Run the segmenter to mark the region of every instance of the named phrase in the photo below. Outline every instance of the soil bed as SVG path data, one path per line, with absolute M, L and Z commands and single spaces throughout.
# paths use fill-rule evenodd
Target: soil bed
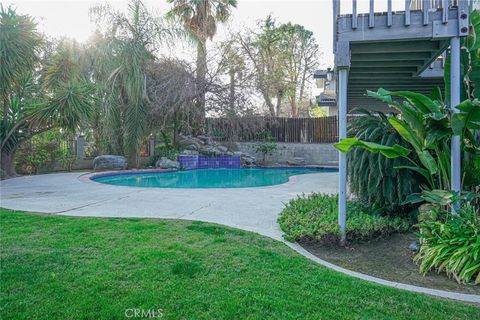
M 438 274 L 435 272 L 431 272 L 424 276 L 419 273 L 418 267 L 412 260 L 414 253 L 408 249 L 409 244 L 417 238 L 413 233 L 406 234 L 396 234 L 386 238 L 364 242 L 351 244 L 347 247 L 304 241 L 300 243 L 306 250 L 320 258 L 348 269 L 392 281 L 424 287 L 473 294 L 480 294 L 480 285 L 466 284 L 467 285 L 459 284 L 453 279 L 449 279 L 445 274 Z

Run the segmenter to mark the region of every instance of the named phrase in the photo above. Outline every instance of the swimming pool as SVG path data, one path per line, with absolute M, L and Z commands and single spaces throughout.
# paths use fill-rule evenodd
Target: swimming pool
M 244 168 L 240 169 L 203 169 L 183 171 L 149 172 L 124 173 L 95 176 L 91 178 L 94 181 L 101 183 L 119 186 L 149 187 L 164 188 L 237 188 L 256 187 L 276 185 L 288 182 L 290 177 L 296 175 L 326 172 L 334 172 L 334 169 L 302 168 Z

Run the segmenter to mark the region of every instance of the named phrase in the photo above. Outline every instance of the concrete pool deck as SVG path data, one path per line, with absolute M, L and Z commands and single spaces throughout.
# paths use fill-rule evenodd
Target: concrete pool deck
M 480 303 L 480 295 L 465 294 L 421 287 L 389 281 L 352 271 L 332 264 L 313 255 L 297 244 L 285 241 L 277 222 L 277 218 L 285 203 L 303 193 L 307 194 L 312 192 L 337 193 L 338 177 L 337 172 L 324 172 L 292 176 L 288 183 L 266 187 L 219 189 L 187 189 L 147 188 L 116 186 L 98 183 L 90 180 L 88 173 L 74 173 L 57 173 L 33 176 L 27 176 L 6 180 L 0 182 L 0 206 L 9 209 L 72 216 L 155 218 L 195 220 L 216 223 L 258 233 L 283 242 L 295 251 L 324 266 L 351 276 L 391 287 L 467 302 Z
M 76 216 L 158 218 L 196 220 L 217 223 L 258 233 L 282 241 L 282 233 L 277 223 L 277 218 L 285 203 L 300 194 L 314 192 L 333 193 L 337 192 L 337 172 L 325 172 L 293 176 L 286 184 L 264 187 L 220 189 L 143 188 L 107 185 L 89 180 L 85 173 L 57 173 L 33 176 L 26 176 L 2 181 L 0 189 L 2 207 L 10 209 Z

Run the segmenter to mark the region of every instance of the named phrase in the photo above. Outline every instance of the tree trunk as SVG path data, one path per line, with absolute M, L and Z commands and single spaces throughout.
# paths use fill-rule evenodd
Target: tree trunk
M 199 39 L 197 45 L 197 67 L 196 78 L 198 94 L 197 103 L 196 102 L 197 109 L 198 119 L 197 119 L 200 131 L 203 131 L 204 127 L 205 118 L 206 114 L 205 111 L 206 97 L 205 99 L 206 91 L 206 75 L 207 71 L 206 50 L 206 39 Z
M 229 72 L 230 78 L 230 83 L 229 102 L 229 107 L 228 116 L 232 117 L 235 116 L 235 70 L 234 71 L 232 67 Z
M 280 90 L 277 94 L 276 108 L 276 112 L 275 112 L 277 117 L 280 116 L 281 110 L 281 103 L 283 98 L 283 94 Z
M 131 148 L 131 149 L 128 154 L 127 158 L 128 162 L 128 168 L 135 168 L 133 169 L 139 168 L 140 160 L 140 150 L 136 148 Z
M 17 174 L 15 168 L 15 160 L 16 148 L 9 152 L 8 152 L 4 150 L 1 151 L 1 170 L 2 170 L 5 177 L 13 177 L 17 176 Z
M 293 118 L 297 118 L 298 116 L 298 110 L 297 108 L 295 96 L 293 96 L 293 98 L 292 96 L 290 100 L 291 108 L 291 115 Z
M 9 99 L 8 94 L 5 94 L 3 97 L 3 120 L 2 118 L 3 127 L 6 128 L 7 126 L 9 109 L 10 105 L 10 103 Z
M 267 106 L 271 116 L 274 117 L 276 116 L 275 111 L 275 107 L 272 102 L 270 98 L 266 92 L 265 90 L 261 90 L 262 94 L 262 95 L 264 98 L 265 102 Z

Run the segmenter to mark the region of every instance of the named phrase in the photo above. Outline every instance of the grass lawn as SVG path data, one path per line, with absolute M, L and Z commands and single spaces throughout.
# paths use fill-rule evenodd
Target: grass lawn
M 282 243 L 251 233 L 211 224 L 195 222 L 137 219 L 105 219 L 44 216 L 0 209 L 1 243 L 1 319 L 125 319 L 125 309 L 162 309 L 163 319 L 416 319 L 480 319 L 480 307 L 443 300 L 368 283 L 324 268 L 295 253 Z

